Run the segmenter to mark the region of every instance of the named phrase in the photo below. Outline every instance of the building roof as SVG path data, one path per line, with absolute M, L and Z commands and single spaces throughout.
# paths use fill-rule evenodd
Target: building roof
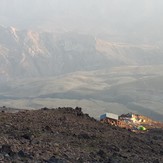
M 111 113 L 106 113 L 100 116 L 100 120 L 107 118 L 111 118 L 112 119 L 118 120 L 118 116 L 119 117 L 117 114 Z

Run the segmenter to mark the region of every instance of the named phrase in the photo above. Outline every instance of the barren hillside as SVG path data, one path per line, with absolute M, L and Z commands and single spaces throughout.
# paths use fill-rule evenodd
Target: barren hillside
M 151 130 L 144 134 L 136 134 L 120 128 L 109 126 L 107 124 L 103 124 L 85 114 L 82 113 L 81 108 L 71 109 L 73 108 L 62 108 L 49 110 L 47 107 L 40 110 L 30 111 L 26 111 L 15 113 L 0 113 L 0 153 L 0 162 L 18 162 L 38 163 L 75 162 L 91 162 L 101 162 L 105 163 L 109 162 L 113 163 L 118 162 L 123 162 L 127 163 L 134 162 L 146 162 L 150 163 L 163 161 L 163 131 L 160 129 Z

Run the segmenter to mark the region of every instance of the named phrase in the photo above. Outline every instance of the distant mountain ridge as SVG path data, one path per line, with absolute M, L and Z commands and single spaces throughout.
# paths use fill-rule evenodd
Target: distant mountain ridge
M 54 76 L 58 74 L 65 74 L 65 73 L 83 69 L 94 69 L 94 67 L 102 66 L 99 64 L 106 61 L 103 56 L 96 52 L 95 40 L 92 36 L 76 35 L 72 36 L 68 34 L 67 36 L 56 36 L 51 33 L 43 33 L 28 31 L 17 31 L 14 27 L 6 28 L 0 27 L 0 61 L 1 65 L 0 67 L 1 73 L 7 76 L 14 77 L 31 77 L 36 76 L 34 77 L 47 76 Z
M 95 37 L 94 36 L 74 33 L 72 32 L 60 34 L 44 32 L 25 31 L 20 31 L 12 27 L 5 28 L 7 27 L 0 26 L 0 67 L 1 81 L 6 79 L 15 78 L 24 78 L 48 76 L 54 76 L 64 74 L 81 70 L 96 70 L 102 68 L 119 66 L 126 65 L 142 65 L 161 64 L 163 57 L 161 54 L 162 52 L 161 48 L 157 47 L 145 46 L 137 46 L 126 44 L 122 44 L 109 42 Z
M 6 28 L 0 25 L 0 102 L 1 106 L 5 106 L 30 109 L 33 108 L 39 108 L 45 106 L 49 107 L 70 106 L 75 107 L 77 105 L 87 109 L 84 111 L 88 113 L 92 116 L 95 117 L 104 112 L 108 112 L 113 110 L 119 115 L 125 112 L 133 112 L 146 115 L 156 120 L 162 121 L 163 117 L 163 104 L 162 100 L 163 96 L 163 88 L 162 84 L 163 76 L 163 50 L 161 46 L 151 45 L 137 45 L 129 43 L 114 42 L 91 35 L 81 34 L 73 32 L 61 33 L 44 32 L 27 30 L 18 30 L 13 27 Z

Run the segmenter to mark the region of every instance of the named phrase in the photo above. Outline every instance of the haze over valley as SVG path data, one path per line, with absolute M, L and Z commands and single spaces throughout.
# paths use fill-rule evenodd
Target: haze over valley
M 156 120 L 163 121 L 163 37 L 161 29 L 163 25 L 159 16 L 162 12 L 160 7 L 163 3 L 159 0 L 155 4 L 153 0 L 147 1 L 133 1 L 140 12 L 135 12 L 133 6 L 128 0 L 124 0 L 124 2 L 110 1 L 80 1 L 78 5 L 74 0 L 68 2 L 63 0 L 51 2 L 37 1 L 30 3 L 24 0 L 23 3 L 17 0 L 13 1 L 14 5 L 9 4 L 7 11 L 6 7 L 7 1 L 2 0 L 0 7 L 0 105 L 18 108 L 24 108 L 31 109 L 44 107 L 75 106 L 83 107 L 84 111 L 97 118 L 101 114 L 105 112 L 113 112 L 119 114 L 133 112 L 151 117 Z M 23 16 L 23 13 L 30 8 L 32 12 L 27 12 Z M 108 2 L 113 6 L 118 8 L 109 7 Z

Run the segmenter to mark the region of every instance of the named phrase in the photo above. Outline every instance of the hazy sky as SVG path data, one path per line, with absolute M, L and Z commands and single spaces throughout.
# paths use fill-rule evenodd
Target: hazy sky
M 157 40 L 158 42 L 162 39 L 163 33 L 162 31 L 163 27 L 163 0 L 0 0 L 0 24 L 8 26 L 16 26 L 24 28 L 43 26 L 53 24 L 55 27 L 76 30 L 83 30 L 103 32 L 120 35 L 131 35 L 137 37 L 141 37 L 142 36 L 144 40 L 149 38 L 149 40 Z

